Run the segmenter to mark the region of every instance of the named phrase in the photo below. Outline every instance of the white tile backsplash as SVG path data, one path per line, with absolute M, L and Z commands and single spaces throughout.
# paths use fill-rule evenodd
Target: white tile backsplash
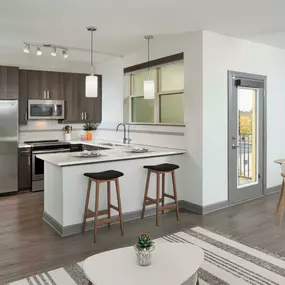
M 184 133 L 186 127 L 170 126 L 162 126 L 140 125 L 130 125 L 130 133 L 131 143 L 134 143 L 173 148 L 179 148 L 186 149 L 186 139 Z M 64 133 L 62 129 L 65 124 L 60 124 L 55 120 L 44 120 L 42 121 L 36 120 L 34 121 L 28 121 L 28 124 L 24 126 L 20 126 L 19 141 L 21 143 L 25 141 L 38 140 L 64 140 Z M 116 127 L 119 122 L 103 122 L 94 133 L 93 138 L 97 138 L 114 141 L 123 142 L 123 128 L 121 127 L 117 133 L 116 131 Z M 80 140 L 84 131 L 82 130 L 83 124 L 71 124 L 73 128 L 72 135 L 72 140 Z

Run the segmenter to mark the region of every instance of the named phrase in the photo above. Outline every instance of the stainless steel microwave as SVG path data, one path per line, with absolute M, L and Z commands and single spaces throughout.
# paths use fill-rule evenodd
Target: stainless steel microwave
M 64 100 L 29 100 L 28 103 L 28 119 L 31 120 L 39 120 L 44 119 L 42 120 L 53 119 L 64 119 Z

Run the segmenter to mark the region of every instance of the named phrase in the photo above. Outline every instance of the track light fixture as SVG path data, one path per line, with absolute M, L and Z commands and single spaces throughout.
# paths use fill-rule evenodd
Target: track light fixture
M 67 59 L 69 55 L 68 53 L 68 49 L 64 47 L 50 44 L 36 44 L 26 43 L 25 41 L 23 50 L 25 53 L 29 53 L 33 50 L 31 49 L 34 48 L 36 49 L 36 54 L 37 56 L 41 56 L 43 54 L 43 50 L 47 49 L 51 49 L 51 53 L 50 54 L 55 57 L 57 54 L 57 50 L 61 50 L 61 52 L 63 56 L 64 59 Z
M 68 55 L 66 50 L 62 50 L 63 57 L 66 59 L 66 57 L 67 59 L 69 55 Z
M 54 47 L 53 46 L 51 54 L 52 56 L 56 56 L 57 55 L 56 52 L 56 48 Z
M 37 47 L 37 53 L 36 51 L 37 56 L 41 56 L 43 53 L 40 48 L 41 47 Z
M 30 45 L 26 43 L 25 42 L 25 46 L 23 51 L 26 53 L 30 53 Z

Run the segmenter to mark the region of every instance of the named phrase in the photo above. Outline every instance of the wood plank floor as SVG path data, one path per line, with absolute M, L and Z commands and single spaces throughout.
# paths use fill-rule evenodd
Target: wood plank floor
M 177 223 L 174 212 L 164 214 L 161 220 L 161 227 L 155 228 L 155 217 L 125 223 L 125 236 L 121 238 L 119 226 L 115 225 L 110 228 L 101 228 L 98 233 L 97 244 L 92 244 L 92 231 L 84 235 L 80 234 L 62 239 L 47 225 L 42 221 L 43 201 L 43 193 L 26 193 L 24 194 L 0 198 L 0 284 L 5 284 L 37 273 L 84 260 L 87 256 L 106 250 L 134 244 L 137 236 L 142 231 L 147 231 L 155 238 L 174 232 L 197 225 L 206 225 L 229 234 L 253 246 L 257 246 L 279 254 L 285 257 L 285 224 L 283 228 L 278 227 L 278 217 L 274 216 L 274 210 L 277 199 L 277 194 L 268 196 L 203 216 L 187 212 L 181 213 L 181 220 Z

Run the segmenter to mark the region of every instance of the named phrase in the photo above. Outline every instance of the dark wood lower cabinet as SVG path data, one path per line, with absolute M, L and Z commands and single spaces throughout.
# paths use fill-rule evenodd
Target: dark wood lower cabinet
M 19 191 L 32 189 L 31 188 L 31 149 L 29 148 L 19 148 L 18 153 L 18 187 Z

